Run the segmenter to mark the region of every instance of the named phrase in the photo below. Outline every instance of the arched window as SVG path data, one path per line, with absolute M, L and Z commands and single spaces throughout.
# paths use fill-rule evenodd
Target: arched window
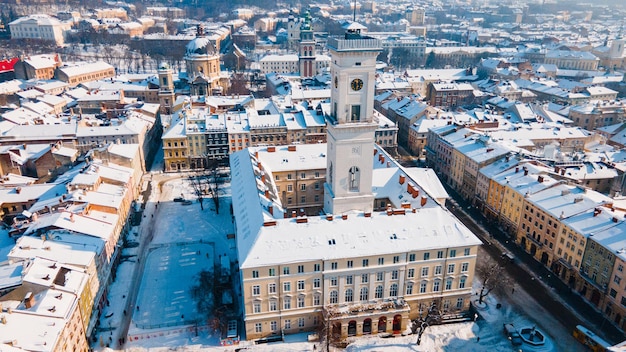
M 348 302 L 352 302 L 353 300 L 353 290 L 351 289 L 346 289 L 345 294 L 345 301 Z
M 360 291 L 360 301 L 367 301 L 368 299 L 368 288 L 366 287 L 362 287 Z
M 375 296 L 375 298 L 379 299 L 383 297 L 383 287 L 384 286 L 380 285 L 376 287 Z
M 396 297 L 398 294 L 398 285 L 394 283 L 390 287 L 390 292 L 389 296 L 392 297 Z
M 333 290 L 333 291 L 330 292 L 330 304 L 334 304 L 338 303 L 338 292 Z
M 349 173 L 349 191 L 354 192 L 359 192 L 359 184 L 360 172 L 358 167 L 354 166 L 350 168 Z

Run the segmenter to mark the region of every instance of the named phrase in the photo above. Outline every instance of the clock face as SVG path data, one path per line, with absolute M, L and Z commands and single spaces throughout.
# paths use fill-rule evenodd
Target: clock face
M 350 85 L 352 90 L 357 91 L 361 90 L 363 87 L 363 82 L 362 80 L 357 78 L 358 79 L 354 79 L 351 81 L 351 85 Z

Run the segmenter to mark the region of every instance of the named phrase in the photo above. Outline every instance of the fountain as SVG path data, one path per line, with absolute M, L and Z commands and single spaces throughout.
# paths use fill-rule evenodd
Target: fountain
M 536 325 L 531 328 L 528 327 L 520 329 L 520 335 L 524 342 L 530 344 L 534 346 L 540 346 L 545 344 L 545 337 L 541 331 L 536 329 Z

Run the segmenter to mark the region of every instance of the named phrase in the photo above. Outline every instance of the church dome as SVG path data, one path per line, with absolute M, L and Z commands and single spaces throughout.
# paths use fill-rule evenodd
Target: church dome
M 206 37 L 196 37 L 186 45 L 186 53 L 188 56 L 197 55 L 212 55 L 216 54 L 216 49 L 212 42 Z
M 203 26 L 200 23 L 197 27 L 197 32 L 196 37 L 187 44 L 186 49 L 186 56 L 203 55 L 214 55 L 218 53 L 214 45 L 205 35 Z

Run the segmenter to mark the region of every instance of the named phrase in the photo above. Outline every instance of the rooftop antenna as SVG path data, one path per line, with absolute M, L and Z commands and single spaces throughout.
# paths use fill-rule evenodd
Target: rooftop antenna
M 357 0 L 354 0 L 353 16 L 353 22 L 356 22 L 356 16 L 357 4 Z

